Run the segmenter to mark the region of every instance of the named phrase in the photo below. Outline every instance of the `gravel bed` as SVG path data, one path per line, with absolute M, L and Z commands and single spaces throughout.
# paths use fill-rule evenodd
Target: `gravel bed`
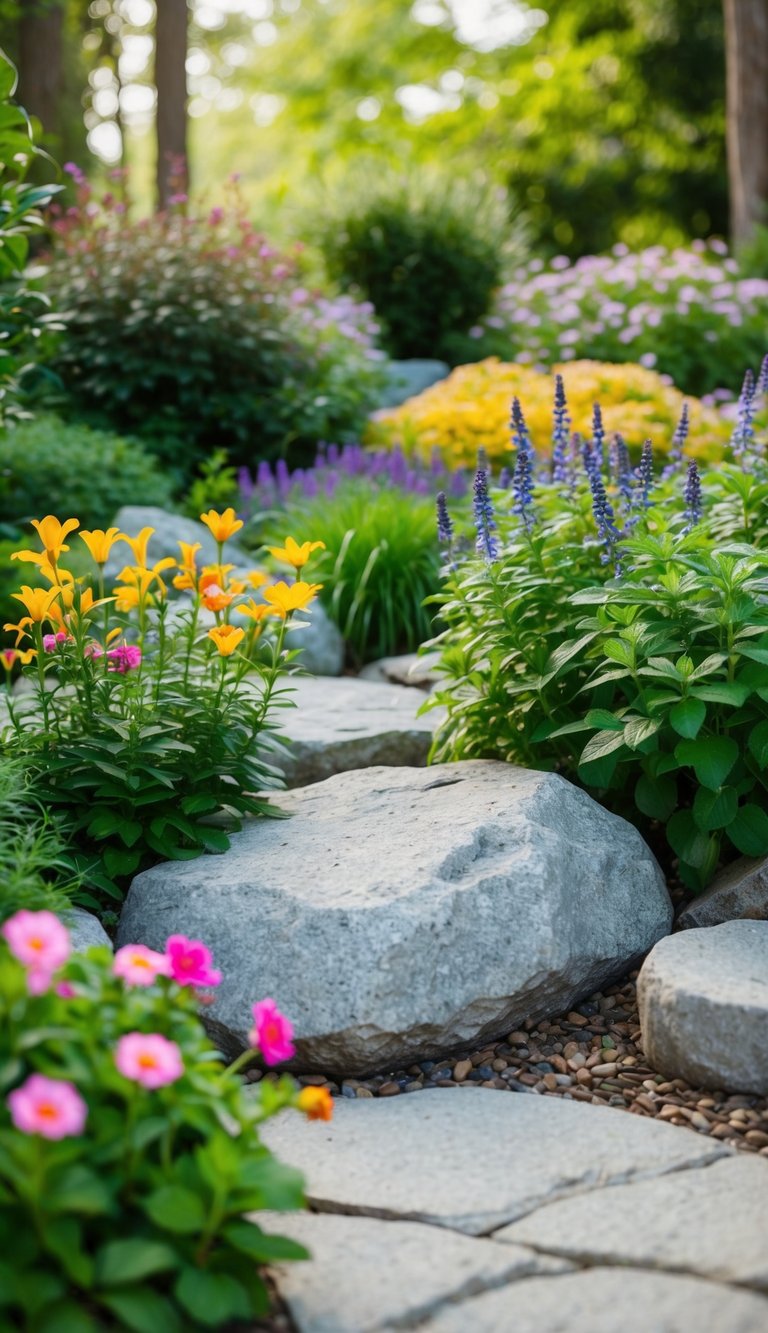
M 768 1156 L 768 1097 L 727 1094 L 724 1090 L 696 1088 L 681 1079 L 669 1080 L 649 1067 L 644 1056 L 637 1009 L 635 971 L 625 983 L 594 994 L 570 1012 L 544 1022 L 527 1021 L 499 1041 L 438 1061 L 426 1061 L 361 1079 L 347 1078 L 339 1084 L 319 1074 L 297 1075 L 300 1084 L 328 1087 L 334 1096 L 365 1098 L 405 1095 L 436 1087 L 482 1086 L 508 1092 L 559 1097 L 612 1106 L 640 1116 L 657 1118 L 701 1134 L 708 1134 L 746 1152 Z M 254 1069 L 245 1078 L 257 1081 L 262 1075 Z

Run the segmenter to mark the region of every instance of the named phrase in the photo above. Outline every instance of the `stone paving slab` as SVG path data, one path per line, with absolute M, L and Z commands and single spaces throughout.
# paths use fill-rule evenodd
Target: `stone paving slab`
M 472 1238 L 441 1228 L 414 1223 L 325 1214 L 275 1215 L 256 1214 L 254 1220 L 267 1231 L 288 1236 L 311 1249 L 311 1261 L 276 1267 L 274 1276 L 299 1333 L 372 1333 L 376 1330 L 409 1326 L 428 1318 L 444 1305 L 530 1275 L 568 1271 L 574 1267 L 565 1260 L 548 1258 L 523 1247 L 498 1245 L 492 1240 Z
M 281 736 L 290 742 L 287 752 L 274 761 L 285 774 L 287 785 L 293 787 L 315 783 L 341 772 L 377 766 L 425 766 L 439 710 L 420 717 L 416 715 L 424 700 L 422 692 L 404 686 L 381 684 L 350 677 L 316 679 L 308 676 L 291 680 L 291 698 L 296 707 L 280 712 Z
M 448 1307 L 421 1326 L 423 1333 L 768 1333 L 768 1302 L 764 1297 L 693 1277 L 597 1267 L 587 1271 L 555 1277 L 535 1277 Z
M 494 1240 L 529 1245 L 545 1253 L 563 1255 L 579 1263 L 626 1265 L 670 1271 L 676 1270 L 768 1291 L 768 1161 L 744 1156 L 717 1161 L 703 1169 L 675 1172 L 656 1179 L 617 1187 L 552 1204 L 495 1233 Z
M 438 652 L 424 654 L 412 653 L 382 658 L 366 665 L 359 671 L 359 679 L 380 683 L 392 683 L 428 691 L 443 679 L 437 668 L 441 658 Z
M 318 1210 L 429 1222 L 476 1236 L 486 1234 L 529 1214 L 546 1203 L 634 1180 L 650 1179 L 733 1155 L 731 1149 L 655 1121 L 618 1114 L 611 1109 L 546 1097 L 498 1096 L 493 1090 L 462 1087 L 389 1100 L 336 1101 L 333 1122 L 304 1122 L 294 1116 L 281 1116 L 264 1127 L 263 1138 L 278 1155 L 306 1173 L 309 1203 Z

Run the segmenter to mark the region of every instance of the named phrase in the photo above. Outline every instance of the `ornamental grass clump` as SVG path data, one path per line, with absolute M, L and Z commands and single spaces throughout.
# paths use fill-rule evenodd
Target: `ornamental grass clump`
M 296 610 L 308 608 L 320 587 L 304 580 L 270 582 L 262 570 L 237 571 L 227 559 L 226 543 L 243 525 L 231 509 L 201 515 L 217 543 L 217 562 L 198 567 L 199 543 L 180 543 L 180 558 L 148 559 L 149 526 L 133 537 L 116 529 L 80 531 L 77 518 L 33 520 L 41 549 L 16 551 L 14 559 L 33 566 L 43 586 L 24 585 L 14 596 L 22 615 L 4 628 L 16 634 L 14 653 L 33 689 L 25 695 L 6 692 L 6 750 L 24 759 L 45 809 L 63 820 L 72 850 L 72 866 L 83 878 L 78 900 L 97 907 L 105 897 L 119 901 L 131 876 L 158 859 L 184 859 L 229 847 L 228 833 L 246 816 L 272 812 L 261 792 L 282 784 L 278 770 L 265 759 L 265 748 L 275 749 L 275 708 L 286 702 L 283 676 L 299 651 L 284 649 L 286 630 Z M 85 546 L 94 566 L 93 581 L 76 576 L 67 568 L 67 554 L 75 541 Z M 115 545 L 127 548 L 128 561 L 111 589 L 105 585 L 105 568 Z M 169 579 L 185 600 L 172 606 L 167 597 Z M 297 572 L 299 567 L 285 552 L 285 562 Z
M 233 1320 L 250 1321 L 268 1311 L 268 1294 L 258 1269 L 264 1264 L 308 1257 L 300 1244 L 263 1231 L 249 1216 L 264 1210 L 286 1211 L 303 1207 L 303 1182 L 299 1173 L 277 1161 L 259 1139 L 259 1125 L 285 1107 L 295 1107 L 314 1119 L 331 1119 L 332 1103 L 326 1089 L 299 1089 L 290 1077 L 266 1078 L 245 1092 L 238 1071 L 256 1055 L 269 1067 L 294 1056 L 291 1025 L 270 997 L 255 1004 L 249 1049 L 227 1069 L 205 1035 L 198 1008 L 222 980 L 203 942 L 171 935 L 162 953 L 139 944 L 73 955 L 68 930 L 50 911 L 19 911 L 2 925 L 0 944 L 0 1327 L 94 1333 L 104 1329 L 151 1333 L 221 1328 Z
M 666 470 L 648 442 L 633 469 L 621 436 L 600 437 L 599 413 L 588 436 L 560 440 L 567 407 L 561 382 L 556 385 L 553 432 L 561 446 L 554 458 L 537 456 L 517 424 L 516 474 L 530 466 L 526 481 L 502 490 L 482 469 L 475 484 L 479 558 L 458 563 L 445 499 L 438 497 L 438 538 L 452 547 L 442 593 L 434 599 L 448 628 L 437 638 L 445 680 L 426 706 L 444 706 L 432 754 L 438 760 L 491 757 L 559 772 L 591 790 L 604 804 L 638 824 L 667 863 L 693 891 L 704 887 L 720 864 L 739 855 L 768 855 L 768 519 L 768 431 L 754 429 L 745 445 L 744 421 L 764 420 L 767 361 L 757 382 L 748 376 L 740 407 L 731 459 L 704 471 L 685 451 Z

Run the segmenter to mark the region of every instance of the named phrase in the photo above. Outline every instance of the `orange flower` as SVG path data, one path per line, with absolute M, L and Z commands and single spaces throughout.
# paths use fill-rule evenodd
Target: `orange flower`
M 326 1087 L 307 1086 L 299 1092 L 296 1101 L 297 1107 L 306 1114 L 309 1120 L 318 1120 L 331 1121 L 333 1114 L 333 1101 L 330 1093 Z
M 229 506 L 221 515 L 213 509 L 204 514 L 200 514 L 200 519 L 209 529 L 217 543 L 223 544 L 236 532 L 240 530 L 244 525 L 242 520 L 236 518 L 235 510 Z
M 279 561 L 292 565 L 298 572 L 307 562 L 312 552 L 317 549 L 325 550 L 325 543 L 318 541 L 313 542 L 305 541 L 300 545 L 290 536 L 286 538 L 284 547 L 273 547 L 267 548 L 272 556 Z
M 290 586 L 281 581 L 264 590 L 264 598 L 270 605 L 274 613 L 284 619 L 296 610 L 305 609 L 313 599 L 322 586 L 299 581 Z
M 220 655 L 226 657 L 232 655 L 246 634 L 242 628 L 226 624 L 212 628 L 208 632 L 208 637 L 215 643 Z
M 214 612 L 218 612 L 230 605 L 233 600 L 233 594 L 225 592 L 215 583 L 210 583 L 202 593 L 202 600 L 206 609 Z
M 96 529 L 91 531 L 83 530 L 78 534 L 86 545 L 92 558 L 97 565 L 102 566 L 107 562 L 113 545 L 119 538 L 119 529 L 111 526 L 107 531 Z

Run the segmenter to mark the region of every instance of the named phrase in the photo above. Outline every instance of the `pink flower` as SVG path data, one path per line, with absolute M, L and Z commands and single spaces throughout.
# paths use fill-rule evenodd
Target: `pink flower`
M 153 1090 L 172 1083 L 182 1076 L 184 1068 L 180 1050 L 177 1044 L 158 1034 L 148 1034 L 133 1032 L 120 1037 L 115 1052 L 115 1063 L 118 1070 L 124 1077 Z
M 273 999 L 267 998 L 253 1005 L 254 1028 L 249 1035 L 250 1044 L 259 1050 L 266 1065 L 273 1065 L 289 1059 L 295 1054 L 295 1048 L 292 1042 L 293 1027 L 289 1020 L 281 1013 Z
M 60 631 L 54 634 L 47 634 L 43 636 L 43 648 L 46 653 L 54 652 L 59 645 L 67 641 L 71 637 L 64 631 Z
M 75 998 L 77 993 L 74 987 L 69 982 L 63 981 L 56 985 L 55 990 L 56 993 L 59 997 L 68 999 Z
M 22 909 L 7 920 L 0 931 L 5 938 L 12 954 L 26 967 L 34 973 L 43 973 L 49 976 L 67 960 L 71 952 L 69 932 L 59 919 L 51 911 L 44 910 L 35 912 Z
M 143 945 L 137 944 L 124 946 L 116 952 L 113 965 L 113 973 L 124 980 L 130 986 L 150 986 L 158 976 L 170 976 L 170 965 L 166 956 Z
M 38 1134 L 45 1138 L 53 1140 L 80 1135 L 83 1131 L 88 1112 L 88 1107 L 73 1085 L 67 1081 L 52 1079 L 39 1074 L 32 1074 L 23 1084 L 8 1095 L 7 1102 L 14 1126 L 26 1134 Z
M 131 670 L 135 669 L 140 665 L 142 658 L 141 648 L 136 645 L 124 644 L 108 651 L 107 656 L 110 660 L 108 671 L 124 674 Z
M 210 951 L 201 941 L 189 939 L 182 935 L 173 935 L 166 941 L 166 953 L 170 967 L 171 974 L 178 984 L 207 987 L 212 987 L 220 984 L 222 977 L 220 972 L 212 968 L 212 956 Z

